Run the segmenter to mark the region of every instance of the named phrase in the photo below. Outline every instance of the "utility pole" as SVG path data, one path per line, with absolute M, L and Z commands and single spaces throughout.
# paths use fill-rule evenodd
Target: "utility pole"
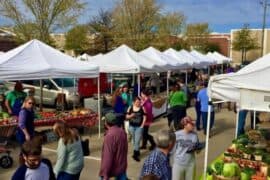
M 264 38 L 265 30 L 266 22 L 266 18 L 267 6 L 270 6 L 270 4 L 268 4 L 268 0 L 264 0 L 259 3 L 263 6 L 263 19 L 262 32 L 261 47 L 261 56 L 263 56 L 264 44 Z

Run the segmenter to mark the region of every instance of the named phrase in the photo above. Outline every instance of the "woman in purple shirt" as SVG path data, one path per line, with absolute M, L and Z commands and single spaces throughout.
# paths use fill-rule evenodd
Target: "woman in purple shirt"
M 16 137 L 18 141 L 21 145 L 26 141 L 28 141 L 33 138 L 34 134 L 34 113 L 33 109 L 34 103 L 34 98 L 29 96 L 30 97 L 26 97 L 22 106 L 22 108 L 19 113 L 18 128 L 16 133 Z
M 155 147 L 156 146 L 154 140 L 153 141 L 153 136 L 148 133 L 149 129 L 150 126 L 153 121 L 153 117 L 152 108 L 153 106 L 150 98 L 151 92 L 150 90 L 143 90 L 141 93 L 141 101 L 142 105 L 145 110 L 146 114 L 146 120 L 144 124 L 143 130 L 143 134 L 142 145 L 140 149 L 146 149 L 147 143 L 148 140 L 151 144 L 149 150 L 153 150 Z

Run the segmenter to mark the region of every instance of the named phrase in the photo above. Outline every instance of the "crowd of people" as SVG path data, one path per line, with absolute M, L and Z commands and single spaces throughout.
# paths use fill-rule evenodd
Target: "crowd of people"
M 139 96 L 135 96 L 130 93 L 128 85 L 125 84 L 115 90 L 112 97 L 112 105 L 113 111 L 104 115 L 104 122 L 106 131 L 104 135 L 104 140 L 102 148 L 99 178 L 105 180 L 113 177 L 118 180 L 128 179 L 127 173 L 128 159 L 127 161 L 129 136 L 133 146 L 132 158 L 136 161 L 140 161 L 140 150 L 145 149 L 151 151 L 148 157 L 144 160 L 139 179 L 186 180 L 193 180 L 195 177 L 195 153 L 200 151 L 203 147 L 198 138 L 197 131 L 203 130 L 206 135 L 206 128 L 208 112 L 210 109 L 210 131 L 213 127 L 215 113 L 214 109 L 208 101 L 207 88 L 207 77 L 203 77 L 199 72 L 193 82 L 196 86 L 196 90 L 191 92 L 183 82 L 183 79 L 179 78 L 171 84 L 168 100 L 168 108 L 167 112 L 168 124 L 168 128 L 159 130 L 154 137 L 149 133 L 149 129 L 154 119 L 152 109 L 151 95 L 153 92 L 153 87 L 141 90 Z M 56 163 L 53 167 L 49 160 L 42 157 L 42 142 L 36 138 L 34 128 L 34 98 L 23 93 L 21 83 L 17 82 L 13 91 L 8 94 L 5 103 L 10 114 L 18 116 L 18 128 L 16 133 L 16 137 L 21 147 L 20 160 L 21 158 L 21 166 L 17 169 L 12 178 L 14 180 L 19 179 L 23 176 L 27 179 L 54 179 L 63 180 L 70 179 L 75 180 L 80 178 L 80 174 L 84 166 L 83 150 L 81 143 L 81 138 L 77 130 L 70 127 L 63 121 L 56 122 L 53 127 L 53 131 L 59 138 L 57 150 L 57 158 Z M 187 108 L 190 107 L 192 98 L 195 104 L 196 116 L 195 122 L 187 113 Z

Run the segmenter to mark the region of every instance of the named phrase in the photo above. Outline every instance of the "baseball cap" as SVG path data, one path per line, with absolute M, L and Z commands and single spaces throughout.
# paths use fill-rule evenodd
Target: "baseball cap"
M 192 119 L 191 117 L 187 116 L 185 117 L 181 120 L 181 124 L 185 126 L 185 125 L 190 124 L 195 125 L 195 123 Z
M 111 112 L 110 112 L 106 114 L 105 113 L 104 119 L 107 123 L 112 124 L 117 124 L 117 117 L 115 113 Z

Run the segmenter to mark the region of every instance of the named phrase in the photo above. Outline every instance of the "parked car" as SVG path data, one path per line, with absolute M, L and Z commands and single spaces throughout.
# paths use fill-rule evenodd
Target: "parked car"
M 78 106 L 79 104 L 79 98 L 76 85 L 74 86 L 75 82 L 74 79 L 70 78 L 56 78 L 54 79 L 50 79 L 42 80 L 43 84 L 43 104 L 56 107 L 57 103 L 59 99 L 59 94 L 65 94 L 65 108 L 70 108 L 74 106 Z M 31 90 L 34 90 L 34 96 L 37 104 L 41 103 L 40 102 L 40 93 L 41 95 L 40 86 L 40 80 L 22 80 L 24 81 L 20 81 L 23 83 L 24 91 L 31 94 Z M 9 90 L 13 90 L 15 82 L 10 81 L 5 83 Z

